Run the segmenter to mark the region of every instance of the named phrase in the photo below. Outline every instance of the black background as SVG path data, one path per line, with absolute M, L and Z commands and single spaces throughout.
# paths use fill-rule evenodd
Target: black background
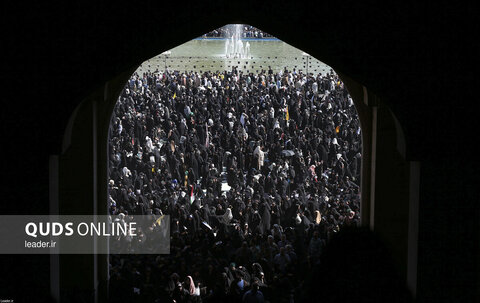
M 477 151 L 479 111 L 477 91 L 477 10 L 468 4 L 439 2 L 427 5 L 404 1 L 391 7 L 368 1 L 358 1 L 354 3 L 322 2 L 314 6 L 306 1 L 264 3 L 219 1 L 189 3 L 184 1 L 112 4 L 65 1 L 44 3 L 40 1 L 32 4 L 1 4 L 1 87 L 0 96 L 1 214 L 48 214 L 48 160 L 50 155 L 59 154 L 66 125 L 73 111 L 80 101 L 108 80 L 159 53 L 228 23 L 246 23 L 257 27 L 311 54 L 365 86 L 390 106 L 404 129 L 407 141 L 407 159 L 421 162 L 420 227 L 418 300 L 424 302 L 473 302 L 479 293 L 479 279 L 478 249 L 479 157 Z M 49 256 L 20 256 L 1 255 L 0 299 L 49 298 Z

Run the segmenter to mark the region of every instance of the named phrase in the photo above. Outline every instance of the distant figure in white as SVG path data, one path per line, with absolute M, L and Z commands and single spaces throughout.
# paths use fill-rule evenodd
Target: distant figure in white
M 260 171 L 264 164 L 264 156 L 263 147 L 262 145 L 258 145 L 254 151 L 254 157 L 256 157 L 258 161 L 258 165 L 257 167 Z
M 318 94 L 318 85 L 316 81 L 314 82 L 313 82 L 312 86 L 312 90 L 315 96 L 319 95 Z
M 223 220 L 225 224 L 229 224 L 232 219 L 233 219 L 233 215 L 231 209 L 232 208 L 227 208 L 225 214 L 223 216 Z

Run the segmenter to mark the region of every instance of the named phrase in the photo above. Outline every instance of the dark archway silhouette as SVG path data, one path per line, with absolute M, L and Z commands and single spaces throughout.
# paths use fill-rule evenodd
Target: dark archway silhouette
M 362 226 L 368 226 L 386 239 L 401 276 L 406 279 L 414 292 L 416 285 L 416 229 L 415 224 L 416 204 L 415 183 L 411 183 L 418 174 L 418 167 L 405 160 L 403 147 L 397 144 L 403 142 L 402 132 L 391 111 L 373 94 L 365 87 L 340 72 L 339 74 L 353 99 L 361 122 L 363 155 L 361 193 L 362 191 Z M 59 213 L 86 213 L 103 214 L 107 213 L 106 204 L 108 193 L 107 187 L 108 177 L 107 171 L 108 155 L 107 150 L 109 118 L 123 87 L 137 66 L 118 75 L 94 92 L 80 104 L 71 119 L 64 138 L 63 153 L 58 159 L 59 173 Z M 93 272 L 85 273 L 84 287 L 87 291 L 91 286 L 107 279 L 107 256 L 97 255 L 93 257 L 60 256 L 60 267 L 59 272 L 62 278 L 58 291 L 66 292 L 73 291 L 71 284 L 78 278 L 69 275 L 69 269 L 61 264 L 83 263 L 93 265 Z M 99 288 L 94 294 L 101 298 L 106 296 L 106 289 Z M 85 205 L 80 202 L 91 198 L 93 194 L 93 204 Z M 93 163 L 93 167 L 84 167 L 84 160 Z M 69 171 L 80 172 L 73 178 L 69 175 Z M 321 56 L 311 53 L 315 57 L 322 60 Z M 82 158 L 82 163 L 76 160 Z
M 78 122 L 72 121 L 73 136 L 63 151 L 61 147 L 67 122 L 78 105 L 85 99 L 103 104 L 105 93 L 110 94 L 116 78 L 153 55 L 226 23 L 245 23 L 254 24 L 322 60 L 359 84 L 359 93 L 363 96 L 362 85 L 367 88 L 365 95 L 372 107 L 376 95 L 390 108 L 402 126 L 405 136 L 405 161 L 421 161 L 421 177 L 416 181 L 419 205 L 418 236 L 418 302 L 475 301 L 480 297 L 478 252 L 480 248 L 478 238 L 479 223 L 477 174 L 478 164 L 473 134 L 478 127 L 476 86 L 471 84 L 478 71 L 471 65 L 478 60 L 472 41 L 477 27 L 474 6 L 457 3 L 433 5 L 419 2 L 377 3 L 331 1 L 325 2 L 291 1 L 271 3 L 247 1 L 171 2 L 150 1 L 144 4 L 126 6 L 107 2 L 85 3 L 64 2 L 60 5 L 44 3 L 23 5 L 20 1 L 6 4 L 2 20 L 8 30 L 3 37 L 2 55 L 6 88 L 3 92 L 2 126 L 4 166 L 4 214 L 55 212 L 56 201 L 60 200 L 63 208 L 70 204 L 84 204 L 78 212 L 93 213 L 93 183 L 104 178 L 93 172 L 93 153 L 102 158 L 101 148 L 93 148 L 92 106 L 84 104 L 77 109 Z M 16 273 L 16 280 L 9 274 L 2 277 L 2 292 L 11 297 L 38 299 L 34 294 L 46 294 L 50 285 L 56 286 L 53 270 L 49 283 L 49 256 L 28 256 L 12 255 L 2 257 L 6 272 Z M 397 174 L 398 166 L 383 167 L 385 160 L 398 161 L 402 154 L 385 153 L 384 139 L 379 135 L 377 148 L 371 148 L 371 153 L 383 154 L 376 167 L 390 172 L 377 172 L 375 191 L 390 191 L 395 200 L 398 193 L 397 181 L 411 174 Z M 108 111 L 97 106 L 97 127 Z M 60 279 L 62 291 L 68 289 L 68 272 Z M 85 285 L 79 286 L 91 291 L 89 278 L 85 277 Z M 393 201 L 387 215 L 398 212 Z M 77 165 L 66 163 L 75 154 Z M 93 268 L 92 262 L 86 260 L 84 268 Z M 49 173 L 46 161 L 53 154 Z M 375 124 L 382 130 L 382 117 Z M 84 280 L 79 269 L 78 280 Z

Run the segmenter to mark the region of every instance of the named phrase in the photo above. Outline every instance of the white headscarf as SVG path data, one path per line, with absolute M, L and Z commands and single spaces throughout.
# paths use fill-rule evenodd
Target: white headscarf
M 300 217 L 300 214 L 297 213 L 297 215 L 295 219 L 295 221 L 297 225 L 301 224 L 302 220 Z
M 188 284 L 189 290 L 190 295 L 194 295 L 195 293 L 195 286 L 193 280 L 194 279 L 190 276 L 187 276 L 188 282 L 189 280 L 189 286 Z
M 146 136 L 146 142 L 147 152 L 151 152 L 153 149 L 153 143 L 150 137 L 148 136 Z
M 226 224 L 231 223 L 229 222 L 233 219 L 233 215 L 232 212 L 230 208 L 227 208 L 225 214 L 223 216 L 224 221 Z
M 130 177 L 131 175 L 131 171 L 126 167 L 125 167 L 121 170 L 123 170 L 123 173 L 125 177 Z

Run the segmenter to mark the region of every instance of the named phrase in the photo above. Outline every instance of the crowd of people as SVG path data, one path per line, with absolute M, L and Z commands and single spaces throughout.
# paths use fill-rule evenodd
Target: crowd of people
M 241 34 L 243 38 L 274 38 L 273 36 L 255 27 L 248 25 L 242 25 L 242 34 Z M 204 38 L 231 38 L 234 33 L 234 29 L 230 26 L 225 26 L 220 28 L 219 28 L 207 33 L 202 36 Z
M 291 302 L 301 297 L 303 284 L 311 268 L 317 263 L 328 240 L 346 226 L 355 226 L 359 222 L 360 198 L 361 129 L 355 106 L 343 83 L 334 72 L 316 75 L 284 70 L 277 73 L 270 68 L 259 73 L 244 73 L 235 69 L 223 72 L 148 72 L 132 76 L 120 96 L 113 113 L 109 137 L 109 209 L 111 215 L 169 215 L 171 226 L 170 255 L 110 255 L 110 292 L 112 300 L 178 302 Z

